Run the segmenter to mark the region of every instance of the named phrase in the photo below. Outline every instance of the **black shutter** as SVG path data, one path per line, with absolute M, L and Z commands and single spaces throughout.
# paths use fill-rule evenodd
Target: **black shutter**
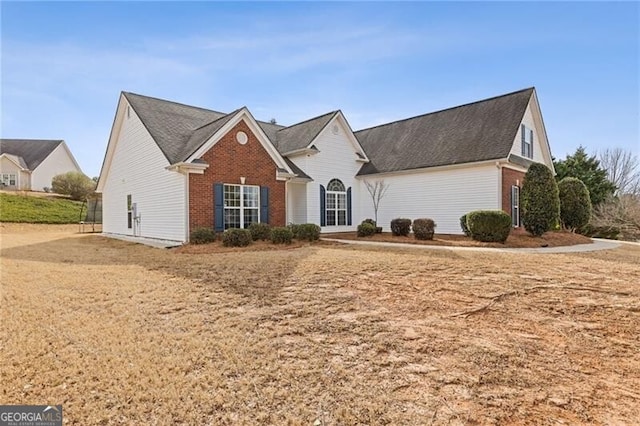
M 323 185 L 320 185 L 320 226 L 326 226 L 326 191 Z
M 347 200 L 347 225 L 351 226 L 352 224 L 352 190 L 350 186 L 347 190 L 346 194 Z
M 214 229 L 216 232 L 220 232 L 224 231 L 224 185 L 221 183 L 214 183 Z
M 261 186 L 260 189 L 260 222 L 269 224 L 269 187 Z
M 530 130 L 530 143 L 531 141 L 530 150 L 530 158 L 534 159 L 533 158 L 534 142 L 534 137 L 533 130 Z
M 526 157 L 525 145 L 526 141 L 526 128 L 524 124 L 521 124 L 521 154 Z

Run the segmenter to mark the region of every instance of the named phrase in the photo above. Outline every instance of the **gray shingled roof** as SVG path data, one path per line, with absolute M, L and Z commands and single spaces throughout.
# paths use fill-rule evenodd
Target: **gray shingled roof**
M 333 111 L 322 115 L 282 129 L 277 132 L 277 138 L 276 143 L 277 148 L 280 153 L 287 153 L 292 151 L 306 148 L 316 137 L 329 122 L 339 111 Z
M 530 88 L 520 91 L 472 103 L 355 132 L 356 136 L 371 162 L 364 164 L 358 174 L 363 175 L 465 163 L 504 158 L 508 156 L 525 111 L 534 89 Z
M 0 139 L 0 154 L 9 154 L 22 159 L 22 165 L 32 171 L 45 159 L 46 159 L 57 146 L 63 142 L 62 140 L 44 140 L 22 139 Z
M 122 92 L 140 118 L 145 126 L 168 160 L 172 164 L 182 161 L 197 149 L 203 141 L 190 139 L 196 129 L 213 122 L 227 115 L 223 113 L 173 102 L 126 92 Z

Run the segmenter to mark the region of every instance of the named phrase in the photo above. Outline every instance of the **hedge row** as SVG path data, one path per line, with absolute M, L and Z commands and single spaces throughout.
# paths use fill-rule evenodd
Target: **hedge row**
M 259 240 L 270 241 L 275 244 L 290 244 L 294 238 L 299 240 L 308 241 L 314 241 L 319 240 L 321 227 L 315 224 L 293 224 L 286 227 L 272 227 L 268 224 L 264 223 L 253 223 L 246 229 L 242 229 L 234 228 L 225 230 L 220 236 L 222 243 L 225 247 L 242 247 L 247 246 L 253 242 Z M 212 228 L 200 227 L 192 231 L 190 235 L 190 242 L 194 244 L 201 244 L 212 243 L 217 239 L 217 235 Z

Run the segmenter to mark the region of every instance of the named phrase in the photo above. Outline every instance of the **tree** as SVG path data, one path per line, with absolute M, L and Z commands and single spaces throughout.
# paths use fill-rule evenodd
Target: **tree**
M 617 187 L 616 195 L 629 194 L 640 195 L 640 164 L 637 156 L 630 151 L 626 151 L 620 148 L 608 148 L 599 154 L 599 159 L 601 167 L 606 170 L 608 179 Z
M 550 169 L 542 163 L 533 163 L 525 175 L 521 193 L 522 218 L 525 229 L 534 236 L 539 236 L 553 228 L 559 221 L 560 204 L 559 197 L 558 186 Z
M 52 190 L 56 193 L 65 195 L 69 195 L 72 200 L 85 200 L 95 189 L 96 185 L 94 181 L 82 173 L 78 172 L 69 172 L 64 174 L 54 176 L 52 180 Z
M 378 219 L 378 210 L 382 199 L 386 193 L 389 187 L 390 186 L 383 181 L 385 180 L 376 180 L 375 182 L 371 182 L 366 180 L 364 182 L 367 189 L 371 197 L 374 208 L 374 219 L 377 225 Z
M 616 189 L 615 185 L 608 180 L 607 175 L 607 171 L 603 169 L 595 156 L 588 157 L 584 147 L 580 146 L 573 155 L 567 155 L 566 159 L 558 161 L 554 160 L 554 166 L 557 174 L 556 179 L 558 182 L 566 177 L 574 177 L 580 179 L 588 188 L 591 201 L 594 206 L 598 205 L 607 199 L 608 196 L 613 195 Z
M 592 223 L 596 230 L 615 230 L 614 234 L 619 234 L 620 238 L 625 240 L 636 241 L 640 240 L 640 195 L 624 194 L 617 197 L 612 197 L 602 204 L 595 208 Z
M 560 204 L 560 216 L 563 227 L 573 232 L 577 229 L 582 227 L 588 224 L 591 217 L 592 207 L 587 187 L 583 182 L 576 178 L 570 177 L 566 177 L 559 182 L 558 185 Z

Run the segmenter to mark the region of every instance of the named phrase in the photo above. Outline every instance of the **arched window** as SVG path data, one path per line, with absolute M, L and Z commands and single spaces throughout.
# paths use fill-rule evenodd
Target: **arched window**
M 344 185 L 339 179 L 332 179 L 327 186 L 326 197 L 326 226 L 334 226 L 347 225 L 347 193 Z

